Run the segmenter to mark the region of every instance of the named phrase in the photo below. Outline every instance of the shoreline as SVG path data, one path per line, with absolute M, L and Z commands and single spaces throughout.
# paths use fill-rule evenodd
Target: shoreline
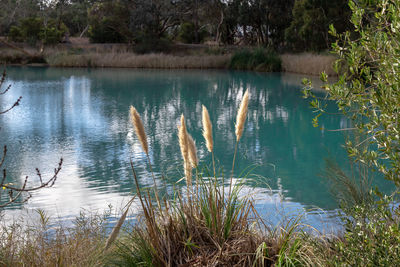
M 169 53 L 160 53 L 138 54 L 129 49 L 126 45 L 116 44 L 107 44 L 65 45 L 61 44 L 53 47 L 46 47 L 40 56 L 37 50 L 31 47 L 22 47 L 32 56 L 29 56 L 19 51 L 0 46 L 0 64 L 7 66 L 59 67 L 80 68 L 121 68 L 144 69 L 219 69 L 230 70 L 229 64 L 235 52 L 245 49 L 252 49 L 247 47 L 238 47 L 234 48 L 230 47 L 204 46 L 188 46 L 176 45 L 173 51 Z M 331 77 L 337 76 L 333 70 L 332 65 L 336 59 L 333 55 L 309 53 L 304 52 L 299 54 L 292 54 L 288 53 L 280 54 L 282 73 L 287 73 L 300 74 L 312 76 L 317 76 L 324 71 Z

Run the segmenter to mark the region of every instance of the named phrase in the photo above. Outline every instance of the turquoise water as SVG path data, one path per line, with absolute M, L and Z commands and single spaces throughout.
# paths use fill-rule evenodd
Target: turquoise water
M 8 68 L 7 84 L 12 84 L 11 90 L 0 99 L 1 108 L 5 107 L 20 96 L 24 96 L 20 106 L 0 117 L 0 145 L 7 144 L 9 152 L 6 159 L 9 181 L 19 185 L 28 174 L 32 185 L 36 183 L 35 168 L 39 168 L 44 176 L 50 176 L 60 157 L 64 157 L 64 165 L 54 188 L 37 191 L 29 202 L 10 207 L 10 212 L 41 208 L 56 216 L 64 218 L 78 216 L 80 209 L 97 210 L 105 209 L 109 203 L 117 208 L 124 205 L 134 190 L 129 162 L 131 156 L 139 175 L 141 186 L 151 186 L 152 180 L 144 156 L 129 120 L 129 106 L 134 105 L 142 116 L 149 139 L 151 158 L 161 185 L 169 192 L 182 176 L 181 159 L 178 143 L 176 126 L 182 113 L 186 116 L 189 131 L 195 139 L 201 164 L 209 164 L 211 159 L 201 134 L 201 105 L 205 105 L 209 110 L 214 132 L 215 154 L 220 167 L 229 172 L 231 165 L 235 141 L 234 122 L 241 97 L 246 89 L 250 90 L 249 112 L 239 150 L 235 170 L 235 178 L 247 167 L 257 165 L 252 173 L 263 176 L 247 181 L 244 193 L 255 193 L 259 209 L 276 219 L 280 216 L 273 208 L 286 207 L 291 213 L 317 206 L 328 212 L 336 209 L 337 205 L 329 192 L 326 180 L 321 177 L 324 167 L 324 158 L 331 157 L 336 159 L 339 164 L 346 164 L 346 152 L 341 148 L 344 138 L 342 133 L 313 128 L 311 122 L 314 115 L 307 100 L 302 99 L 300 81 L 303 76 L 284 74 L 262 74 L 250 72 L 209 71 L 189 70 L 73 69 L 43 68 Z M 322 117 L 320 124 L 326 129 L 336 129 L 349 126 L 346 120 L 338 115 Z M 329 109 L 336 111 L 333 104 Z

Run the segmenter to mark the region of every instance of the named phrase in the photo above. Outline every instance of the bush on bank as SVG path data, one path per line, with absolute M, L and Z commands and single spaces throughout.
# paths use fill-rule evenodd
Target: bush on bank
M 281 71 L 281 59 L 277 53 L 269 49 L 258 48 L 254 50 L 250 50 L 246 49 L 235 52 L 232 56 L 229 64 L 229 68 L 239 70 L 250 70 L 270 72 L 277 72 Z

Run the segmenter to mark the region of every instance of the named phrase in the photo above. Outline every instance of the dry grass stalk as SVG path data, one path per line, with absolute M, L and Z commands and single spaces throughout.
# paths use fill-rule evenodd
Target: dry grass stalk
M 116 225 L 114 227 L 106 242 L 104 250 L 105 253 L 110 247 L 117 237 L 123 224 L 124 223 L 130 207 L 136 197 L 135 195 L 128 203 L 125 211 L 118 221 Z
M 93 52 L 87 51 L 81 54 L 73 54 L 67 51 L 48 51 L 45 57 L 50 66 L 67 67 L 109 67 L 132 68 L 185 69 L 224 69 L 228 64 L 230 59 L 230 55 L 193 55 L 181 56 L 162 54 L 152 54 L 138 55 L 131 52 L 124 52 L 104 51 L 102 50 L 98 52 Z
M 62 221 L 58 223 L 47 217 L 44 221 L 40 218 L 38 222 L 31 222 L 29 218 L 18 220 L 7 226 L 4 221 L 0 222 L 0 266 L 41 266 L 45 267 L 60 266 L 103 266 L 106 261 L 103 252 L 105 240 L 104 232 L 106 227 L 105 214 L 98 214 L 92 213 L 88 214 L 82 213 L 79 219 L 70 227 L 65 226 Z
M 212 130 L 212 126 L 211 122 L 207 108 L 203 105 L 202 108 L 202 115 L 203 131 L 203 135 L 206 141 L 206 146 L 209 152 L 212 152 L 213 150 L 213 143 Z
M 182 125 L 178 126 L 178 131 L 179 143 L 183 160 L 184 160 L 184 167 L 185 175 L 188 187 L 190 184 L 191 186 L 191 172 L 189 154 L 189 146 L 188 135 L 185 122 L 184 116 L 182 113 L 181 118 L 181 124 Z
M 243 133 L 245 121 L 246 121 L 248 108 L 249 96 L 248 90 L 247 89 L 244 95 L 239 109 L 237 115 L 236 121 L 236 125 L 235 132 L 237 141 L 239 141 Z
M 338 76 L 333 69 L 333 64 L 336 59 L 334 55 L 326 55 L 310 53 L 302 53 L 300 54 L 285 54 L 281 55 L 282 63 L 282 67 L 283 71 L 288 72 L 303 74 L 310 75 L 319 75 L 322 71 L 326 72 L 330 76 Z
M 130 106 L 130 111 L 132 123 L 134 126 L 137 137 L 138 137 L 142 147 L 145 153 L 148 155 L 148 149 L 147 136 L 146 136 L 143 124 L 139 114 L 136 109 L 132 106 Z
M 189 159 L 192 167 L 195 168 L 198 166 L 199 161 L 197 155 L 197 151 L 196 147 L 195 142 L 190 134 L 188 134 L 188 138 L 189 152 Z
M 132 122 L 134 126 L 136 134 L 138 137 L 140 142 L 143 149 L 146 154 L 151 173 L 153 179 L 154 185 L 154 192 L 157 202 L 159 208 L 161 211 L 161 202 L 158 195 L 158 192 L 156 180 L 152 167 L 149 155 L 148 150 L 147 136 L 146 136 L 143 124 L 139 114 L 136 109 L 132 106 L 130 106 L 130 111 Z

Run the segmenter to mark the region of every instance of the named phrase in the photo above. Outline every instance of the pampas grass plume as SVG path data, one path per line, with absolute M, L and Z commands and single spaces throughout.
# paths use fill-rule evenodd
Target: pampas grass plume
M 209 152 L 212 152 L 213 150 L 213 143 L 212 130 L 212 126 L 211 122 L 207 108 L 203 105 L 202 106 L 202 115 L 203 131 L 203 135 L 206 141 L 206 146 Z
M 189 151 L 188 146 L 188 136 L 186 128 L 185 119 L 184 121 L 184 116 L 182 113 L 181 118 L 181 124 L 182 125 L 178 126 L 178 131 L 179 143 L 183 159 L 186 163 L 188 160 L 188 155 Z
M 126 218 L 130 207 L 134 200 L 136 196 L 134 196 L 129 202 L 127 206 L 125 211 L 114 227 L 106 242 L 105 246 L 104 251 L 107 251 L 111 245 L 115 240 L 117 237 L 124 222 Z
M 148 148 L 147 137 L 145 133 L 143 124 L 139 114 L 136 109 L 132 106 L 130 106 L 130 111 L 132 123 L 134 126 L 136 134 L 141 144 L 142 148 L 147 155 L 148 155 Z
M 244 95 L 237 114 L 235 130 L 236 137 L 237 141 L 239 141 L 243 133 L 245 121 L 246 121 L 248 108 L 249 96 L 248 90 L 247 89 Z
M 187 185 L 191 185 L 191 172 L 189 156 L 189 144 L 188 135 L 185 122 L 184 116 L 182 113 L 181 118 L 181 124 L 182 125 L 178 126 L 178 131 L 179 143 L 182 155 L 184 162 L 184 166 L 185 176 L 187 181 Z
M 196 147 L 195 142 L 190 134 L 188 134 L 188 139 L 189 155 L 189 159 L 191 164 L 193 168 L 196 168 L 198 166 L 198 162 L 197 151 Z

